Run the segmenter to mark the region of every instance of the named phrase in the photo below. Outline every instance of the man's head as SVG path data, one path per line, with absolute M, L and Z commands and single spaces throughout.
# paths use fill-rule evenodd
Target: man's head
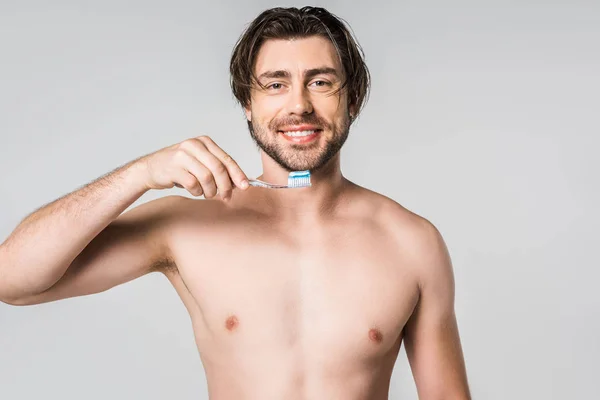
M 355 120 L 366 101 L 370 85 L 370 75 L 363 58 L 362 50 L 348 29 L 340 19 L 322 8 L 305 7 L 301 8 L 275 8 L 264 11 L 249 25 L 234 48 L 230 64 L 231 84 L 234 95 L 244 108 L 250 132 L 257 145 L 286 170 L 318 170 L 337 154 L 347 138 L 351 123 Z M 301 136 L 308 133 L 289 133 L 297 128 L 306 131 L 317 130 L 315 135 Z

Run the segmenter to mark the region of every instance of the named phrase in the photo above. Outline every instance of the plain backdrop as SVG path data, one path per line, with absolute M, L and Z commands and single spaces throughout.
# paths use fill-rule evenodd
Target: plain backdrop
M 473 399 L 600 399 L 600 313 L 598 236 L 600 191 L 599 184 L 600 5 L 593 1 L 373 1 L 352 3 L 333 0 L 315 3 L 348 21 L 364 50 L 372 76 L 372 95 L 342 151 L 342 172 L 352 181 L 386 195 L 433 222 L 443 234 L 451 253 L 456 279 L 456 309 Z M 208 134 L 237 160 L 250 177 L 261 173 L 259 156 L 249 136 L 243 114 L 230 92 L 228 70 L 231 49 L 246 25 L 265 8 L 306 4 L 263 1 L 0 1 L 0 240 L 4 240 L 26 214 L 135 158 L 190 137 Z M 0 398 L 8 400 L 37 399 L 207 399 L 206 382 L 186 310 L 167 280 L 157 273 L 95 295 L 27 307 L 12 307 L 0 302 Z M 418 399 L 403 346 L 394 371 L 389 399 Z M 146 193 L 134 205 L 168 194 L 187 194 L 178 189 Z

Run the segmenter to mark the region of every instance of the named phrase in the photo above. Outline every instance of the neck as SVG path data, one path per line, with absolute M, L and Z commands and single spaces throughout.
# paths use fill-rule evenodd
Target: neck
M 315 172 L 311 171 L 311 187 L 292 189 L 273 189 L 255 188 L 256 196 L 260 198 L 260 203 L 265 205 L 265 212 L 281 219 L 292 219 L 297 220 L 298 218 L 316 220 L 329 215 L 337 208 L 349 183 L 342 175 L 340 163 L 340 154 L 339 152 L 326 163 L 322 168 Z M 256 179 L 272 183 L 286 184 L 289 173 L 267 155 L 262 152 L 263 174 Z

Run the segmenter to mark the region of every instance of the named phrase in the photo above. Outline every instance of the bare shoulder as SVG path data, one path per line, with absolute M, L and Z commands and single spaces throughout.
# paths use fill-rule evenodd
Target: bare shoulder
M 438 228 L 428 219 L 408 209 L 398 202 L 382 194 L 360 187 L 360 195 L 369 206 L 375 221 L 379 225 L 393 238 L 395 243 L 401 251 L 403 258 L 414 267 L 420 279 L 421 284 L 437 276 L 441 279 L 451 278 L 452 268 L 446 244 Z
M 196 199 L 178 195 L 168 195 L 149 201 L 129 210 L 120 217 L 121 219 L 134 218 L 142 219 L 145 221 L 156 221 L 160 223 L 161 228 L 165 228 L 177 226 L 180 222 L 193 221 L 199 219 L 209 220 L 210 219 L 215 219 L 227 212 L 228 208 L 219 200 Z
M 417 241 L 431 239 L 439 233 L 434 225 L 426 218 L 410 210 L 395 200 L 387 196 L 363 187 L 357 186 L 357 195 L 354 197 L 360 199 L 360 203 L 363 204 L 365 209 L 373 216 L 375 221 L 379 223 L 391 233 L 400 236 L 407 235 L 411 238 Z
M 119 216 L 109 227 L 111 237 L 120 232 L 122 236 L 145 238 L 144 243 L 155 252 L 160 255 L 150 269 L 151 272 L 168 272 L 176 269 L 173 254 L 172 237 L 182 226 L 196 218 L 202 218 L 203 213 L 206 219 L 211 215 L 209 203 L 215 202 L 202 201 L 187 197 L 176 195 L 167 195 L 143 203 L 131 208 Z
M 243 224 L 244 211 L 220 200 L 216 199 L 193 198 L 182 196 L 173 195 L 160 198 L 141 205 L 147 209 L 145 220 L 158 220 L 156 226 L 158 241 L 164 248 L 165 259 L 153 270 L 168 275 L 178 272 L 180 267 L 179 262 L 185 249 L 193 242 L 196 249 L 199 243 L 209 247 L 213 244 L 215 237 L 225 238 L 232 226 Z

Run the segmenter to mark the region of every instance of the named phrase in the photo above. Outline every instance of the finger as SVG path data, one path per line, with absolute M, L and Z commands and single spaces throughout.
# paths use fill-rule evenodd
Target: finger
M 248 187 L 248 178 L 241 168 L 233 158 L 220 147 L 208 136 L 202 136 L 198 139 L 206 146 L 206 148 L 220 160 L 226 168 L 230 176 L 232 181 L 238 188 L 245 189 Z
M 197 178 L 192 174 L 190 172 L 183 169 L 179 169 L 176 174 L 174 185 L 178 187 L 186 189 L 188 192 L 194 196 L 198 196 L 198 197 L 203 195 L 203 190 L 201 185 Z
M 194 156 L 190 155 L 188 160 L 186 161 L 185 166 L 186 170 L 195 177 L 200 184 L 202 188 L 205 198 L 210 198 L 214 197 L 217 193 L 217 187 L 212 171 L 205 165 Z
M 227 169 L 223 163 L 215 156 L 209 152 L 202 155 L 205 157 L 202 161 L 211 171 L 213 175 L 214 180 L 217 186 L 218 192 L 224 199 L 228 199 L 231 195 L 232 189 L 233 184 L 231 178 Z
M 224 164 L 208 149 L 202 141 L 198 141 L 196 146 L 190 146 L 186 150 L 195 157 L 206 167 L 211 171 L 215 183 L 218 191 L 224 199 L 228 199 L 231 195 L 232 187 L 232 181 L 228 171 Z M 206 187 L 205 192 L 206 194 Z

